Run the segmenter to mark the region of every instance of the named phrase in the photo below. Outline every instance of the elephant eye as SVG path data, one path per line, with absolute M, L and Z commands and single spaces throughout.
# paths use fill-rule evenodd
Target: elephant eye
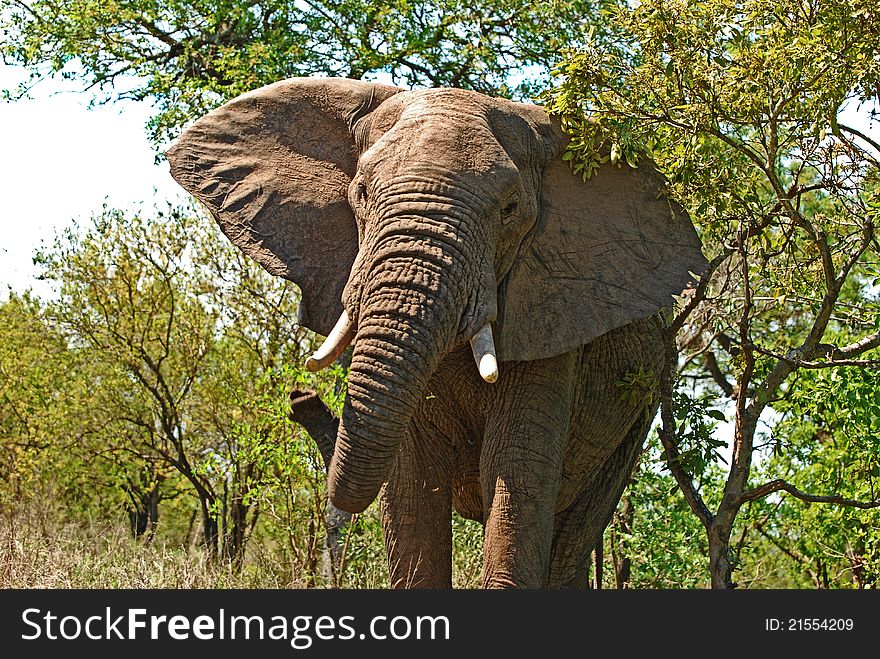
M 518 204 L 516 199 L 511 199 L 502 209 L 502 214 L 504 217 L 508 217 L 512 215 L 516 212 Z
M 367 187 L 364 181 L 356 181 L 354 185 L 349 190 L 349 203 L 355 211 L 359 209 L 363 210 L 366 205 L 367 197 Z

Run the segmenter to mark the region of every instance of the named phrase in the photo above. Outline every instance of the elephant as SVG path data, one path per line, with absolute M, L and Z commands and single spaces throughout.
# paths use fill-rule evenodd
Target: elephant
M 301 289 L 299 323 L 327 338 L 306 364 L 311 371 L 328 366 L 351 345 L 347 392 L 326 476 L 329 500 L 339 509 L 357 514 L 379 497 L 392 588 L 451 588 L 452 510 L 484 525 L 483 587 L 587 588 L 590 558 L 625 488 L 658 407 L 657 382 L 664 364 L 665 320 L 676 296 L 693 283 L 706 264 L 695 228 L 681 207 L 664 194 L 665 180 L 647 157 L 635 168 L 605 162 L 587 181 L 563 159 L 568 137 L 542 107 L 453 88 L 407 90 L 375 82 L 334 78 L 290 78 L 241 95 L 193 122 L 166 152 L 173 178 L 205 205 L 228 238 L 272 274 L 294 281 Z

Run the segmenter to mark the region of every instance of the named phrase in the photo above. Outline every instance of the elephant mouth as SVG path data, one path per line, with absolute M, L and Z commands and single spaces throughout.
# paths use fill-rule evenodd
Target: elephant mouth
M 310 372 L 316 372 L 327 367 L 335 361 L 352 342 L 356 336 L 356 328 L 347 311 L 343 310 L 333 329 L 319 348 L 306 360 L 305 365 Z M 497 357 L 491 324 L 487 323 L 471 337 L 469 341 L 477 368 L 481 378 L 488 383 L 493 383 L 497 381 L 499 374 Z

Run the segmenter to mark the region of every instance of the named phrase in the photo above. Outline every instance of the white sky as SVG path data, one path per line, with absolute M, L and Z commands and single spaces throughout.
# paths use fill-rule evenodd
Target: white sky
M 89 95 L 76 92 L 77 84 L 54 80 L 40 84 L 32 94 L 33 99 L 0 104 L 0 193 L 4 202 L 0 211 L 0 299 L 5 298 L 9 287 L 19 292 L 31 287 L 41 295 L 50 295 L 48 284 L 35 280 L 39 270 L 32 263 L 32 255 L 42 242 L 51 244 L 57 231 L 78 219 L 83 222 L 101 211 L 103 204 L 119 208 L 163 206 L 166 200 L 185 199 L 184 193 L 168 173 L 167 164 L 154 165 L 154 152 L 146 138 L 145 125 L 152 112 L 148 103 L 121 102 L 88 109 Z M 845 110 L 841 120 L 871 134 L 875 140 L 880 141 L 880 126 L 875 122 L 869 128 L 868 109 L 851 107 Z M 21 69 L 0 65 L 0 88 L 12 88 L 26 77 Z
M 126 102 L 88 108 L 89 95 L 75 92 L 76 85 L 59 81 L 38 84 L 32 99 L 9 103 L 0 102 L 0 196 L 4 200 L 0 212 L 0 299 L 5 298 L 9 287 L 19 292 L 31 287 L 43 296 L 49 293 L 48 284 L 34 280 L 39 270 L 32 264 L 32 255 L 42 241 L 52 244 L 56 231 L 78 219 L 84 222 L 101 211 L 104 202 L 112 207 L 127 208 L 141 204 L 148 207 L 176 197 L 184 199 L 184 193 L 168 173 L 167 164 L 154 165 L 154 152 L 147 141 L 145 125 L 152 111 L 147 103 Z M 26 78 L 20 69 L 0 65 L 0 88 L 11 88 Z

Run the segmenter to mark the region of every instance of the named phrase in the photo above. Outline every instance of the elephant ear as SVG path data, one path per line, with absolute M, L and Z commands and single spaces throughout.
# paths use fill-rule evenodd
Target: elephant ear
M 346 193 L 359 157 L 352 130 L 355 123 L 401 89 L 379 84 L 342 79 L 292 78 L 246 93 L 205 115 L 188 128 L 166 153 L 173 177 L 188 191 L 205 204 L 228 238 L 269 272 L 291 280 L 301 288 L 300 323 L 327 336 L 342 310 L 341 294 L 357 251 L 357 229 Z
M 624 324 L 648 317 L 673 304 L 673 295 L 679 294 L 694 278 L 689 273 L 701 274 L 706 265 L 694 227 L 682 209 L 664 195 L 665 181 L 648 159 L 641 160 L 638 169 L 606 163 L 585 182 L 580 175 L 573 175 L 559 148 L 544 169 L 539 222 L 529 245 L 524 245 L 502 288 L 500 358 L 506 360 L 529 360 L 549 357 L 572 349 Z

